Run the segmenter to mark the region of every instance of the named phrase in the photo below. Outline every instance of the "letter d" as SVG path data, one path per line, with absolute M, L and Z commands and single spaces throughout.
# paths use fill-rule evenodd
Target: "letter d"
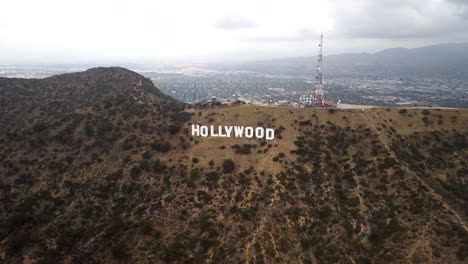
M 274 129 L 270 128 L 267 128 L 266 131 L 266 140 L 273 140 L 275 136 L 275 132 Z

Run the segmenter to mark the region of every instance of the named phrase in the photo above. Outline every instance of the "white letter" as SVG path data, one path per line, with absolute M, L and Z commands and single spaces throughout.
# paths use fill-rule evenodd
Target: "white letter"
M 245 130 L 245 136 L 248 138 L 252 138 L 253 136 L 253 128 L 251 127 L 246 127 Z
M 227 137 L 231 137 L 231 133 L 233 128 L 232 126 L 224 126 L 224 127 L 226 131 L 226 135 Z
M 256 138 L 260 139 L 264 137 L 264 128 L 260 127 L 257 127 L 255 130 L 255 134 Z
M 199 136 L 200 131 L 199 127 L 201 126 L 198 125 L 192 125 L 192 136 Z
M 244 127 L 240 126 L 235 126 L 234 129 L 236 138 L 237 137 L 242 137 L 243 135 L 243 133 Z
M 274 129 L 270 128 L 267 128 L 266 131 L 266 138 L 267 140 L 271 140 L 274 139 L 275 135 L 275 133 Z
M 215 129 L 214 131 L 214 127 L 212 124 L 210 127 L 211 132 L 211 136 L 214 137 L 218 137 L 218 133 L 217 135 Z
M 206 126 L 201 126 L 200 131 L 201 136 L 203 137 L 207 137 L 208 135 L 208 127 Z
M 218 129 L 219 137 L 226 137 L 226 134 L 223 134 L 222 126 L 218 126 Z

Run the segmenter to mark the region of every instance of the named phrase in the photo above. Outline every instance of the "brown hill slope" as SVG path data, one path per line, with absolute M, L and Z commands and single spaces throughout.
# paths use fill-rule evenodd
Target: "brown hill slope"
M 270 263 L 274 262 L 301 263 L 373 263 L 398 262 L 421 263 L 462 263 L 467 260 L 468 244 L 468 177 L 466 161 L 468 157 L 468 110 L 458 110 L 377 108 L 364 111 L 273 108 L 249 106 L 189 108 L 162 94 L 144 77 L 121 68 L 99 68 L 80 73 L 68 74 L 40 80 L 0 79 L 0 176 L 0 260 L 9 263 L 25 262 L 46 263 L 56 262 L 75 263 L 101 262 L 160 263 Z M 274 127 L 277 133 L 276 139 L 269 141 L 233 138 L 192 138 L 189 133 L 191 123 L 211 125 L 244 125 Z

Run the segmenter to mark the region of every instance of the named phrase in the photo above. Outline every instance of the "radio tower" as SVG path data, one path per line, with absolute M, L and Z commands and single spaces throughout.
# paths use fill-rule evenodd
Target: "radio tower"
M 321 35 L 319 47 L 319 51 L 317 67 L 316 72 L 316 80 L 314 96 L 313 95 L 314 100 L 314 104 L 317 106 L 324 106 L 324 101 L 323 82 L 322 69 L 322 65 L 323 53 L 322 55 L 323 49 L 323 33 L 322 31 Z

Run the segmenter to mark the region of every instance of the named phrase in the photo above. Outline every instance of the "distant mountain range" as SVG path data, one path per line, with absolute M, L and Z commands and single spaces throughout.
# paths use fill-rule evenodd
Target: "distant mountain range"
M 325 56 L 324 59 L 324 74 L 330 76 L 435 76 L 447 76 L 468 78 L 468 43 L 462 43 L 458 44 L 440 44 L 436 45 L 410 49 L 404 48 L 397 48 L 387 49 L 373 54 L 365 53 L 355 53 Z M 277 74 L 313 74 L 315 70 L 317 57 L 313 57 L 306 57 L 279 59 L 264 61 L 257 61 L 240 64 L 235 66 L 235 69 Z

